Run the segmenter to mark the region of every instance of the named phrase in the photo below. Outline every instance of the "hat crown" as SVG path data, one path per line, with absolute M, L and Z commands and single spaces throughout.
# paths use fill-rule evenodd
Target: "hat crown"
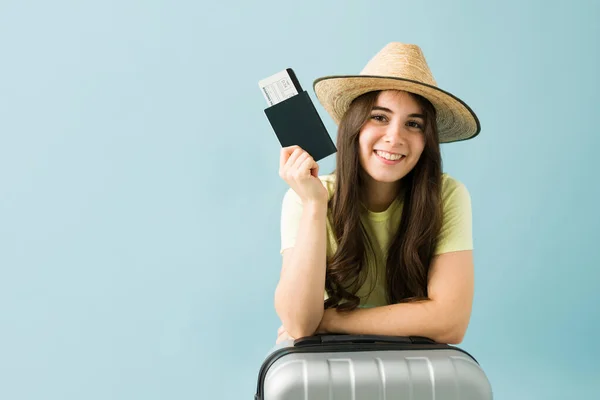
M 424 55 L 419 46 L 411 44 L 406 44 L 397 42 L 393 42 L 388 44 L 375 55 L 367 64 L 359 74 L 362 75 L 383 76 L 387 77 L 407 79 L 423 83 L 434 86 L 438 86 L 429 68 Z

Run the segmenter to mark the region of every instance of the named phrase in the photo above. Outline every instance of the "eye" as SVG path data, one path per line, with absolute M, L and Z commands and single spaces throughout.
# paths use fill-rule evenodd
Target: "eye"
M 407 123 L 407 124 L 412 127 L 415 127 L 421 130 L 423 130 L 423 126 L 419 123 L 416 121 L 412 120 Z
M 384 115 L 380 114 L 375 114 L 371 116 L 371 119 L 374 119 L 381 122 L 385 121 L 387 119 Z

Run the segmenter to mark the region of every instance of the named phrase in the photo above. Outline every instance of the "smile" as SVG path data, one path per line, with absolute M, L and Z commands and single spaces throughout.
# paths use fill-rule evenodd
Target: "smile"
M 381 161 L 387 165 L 393 165 L 397 164 L 402 161 L 405 157 L 405 155 L 399 154 L 395 154 L 382 151 L 375 150 L 374 153 L 380 161 Z

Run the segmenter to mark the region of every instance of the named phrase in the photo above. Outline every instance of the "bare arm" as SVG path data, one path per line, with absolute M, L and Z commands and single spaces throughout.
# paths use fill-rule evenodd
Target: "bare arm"
M 471 314 L 473 295 L 474 290 L 473 285 L 474 280 L 472 251 L 468 250 L 442 254 L 434 258 L 429 276 L 428 290 L 429 300 L 412 303 L 403 303 L 366 309 L 359 309 L 346 313 L 339 313 L 334 309 L 327 310 L 318 331 L 325 332 L 348 334 L 366 334 L 408 336 L 424 336 L 441 343 L 458 344 L 462 341 L 468 326 Z
M 291 248 L 283 251 L 283 263 L 280 278 L 275 294 L 275 309 L 288 333 L 295 338 L 311 335 L 315 332 L 321 321 L 324 311 L 324 295 L 326 264 L 326 227 L 328 191 L 318 176 L 319 166 L 308 153 L 298 146 L 283 147 L 280 154 L 280 174 L 300 200 L 302 208 L 293 243 L 287 243 Z M 294 217 L 282 215 L 282 222 Z
M 309 202 L 304 205 L 296 242 L 293 248 L 288 249 L 283 252 L 283 263 L 280 278 L 275 294 L 275 307 L 284 327 L 291 336 L 297 338 L 312 335 L 320 324 L 324 310 L 324 297 L 326 262 L 326 228 L 327 204 L 322 202 Z

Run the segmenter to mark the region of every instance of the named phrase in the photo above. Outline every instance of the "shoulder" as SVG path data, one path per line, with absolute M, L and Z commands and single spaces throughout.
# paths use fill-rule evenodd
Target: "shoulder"
M 463 209 L 470 208 L 471 202 L 470 194 L 466 186 L 463 182 L 447 173 L 442 174 L 442 192 L 441 196 L 444 207 L 447 210 L 451 208 L 458 208 Z
M 447 173 L 442 173 L 442 198 L 446 199 L 454 195 L 458 192 L 462 192 L 468 194 L 468 190 L 464 183 L 456 178 Z

